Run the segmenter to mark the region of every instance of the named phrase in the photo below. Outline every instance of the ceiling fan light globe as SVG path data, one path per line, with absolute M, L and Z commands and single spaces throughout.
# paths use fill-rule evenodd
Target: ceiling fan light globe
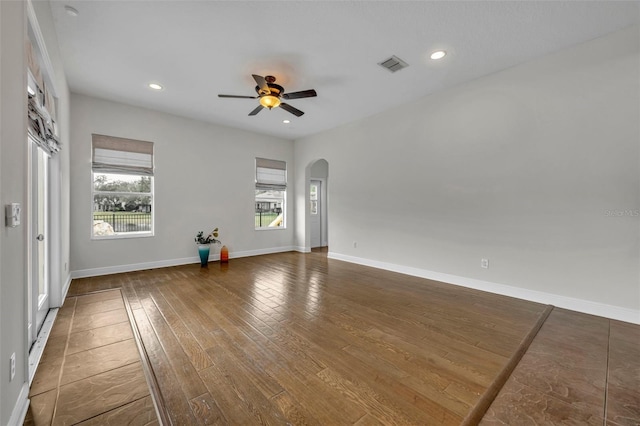
M 271 95 L 266 95 L 261 97 L 260 97 L 259 101 L 262 106 L 266 108 L 271 109 L 279 106 L 281 102 L 279 98 L 275 96 Z

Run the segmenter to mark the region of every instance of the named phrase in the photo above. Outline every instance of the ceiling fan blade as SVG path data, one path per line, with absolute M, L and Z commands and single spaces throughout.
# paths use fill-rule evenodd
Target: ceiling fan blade
M 252 74 L 253 77 L 257 84 L 260 89 L 260 92 L 266 94 L 270 94 L 271 92 L 266 80 L 264 77 L 258 75 Z
M 259 97 L 255 96 L 249 96 L 231 95 L 219 94 L 218 97 L 223 98 L 232 98 L 251 99 L 256 99 Z
M 289 93 L 285 93 L 281 96 L 285 99 L 297 99 L 302 98 L 313 97 L 317 96 L 317 94 L 315 90 L 311 89 L 307 90 Z
M 259 114 L 258 113 L 265 108 L 261 105 L 260 105 L 257 107 L 247 115 L 252 116 Z
M 302 116 L 304 113 L 304 112 L 288 104 L 284 103 L 280 103 L 280 107 L 289 112 L 297 116 L 298 117 Z

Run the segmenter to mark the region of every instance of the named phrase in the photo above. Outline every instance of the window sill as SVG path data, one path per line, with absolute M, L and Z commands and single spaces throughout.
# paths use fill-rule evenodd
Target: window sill
M 91 236 L 91 241 L 113 240 L 122 239 L 141 238 L 145 238 L 154 237 L 154 232 L 141 232 L 139 233 L 127 233 L 105 236 Z
M 255 231 L 270 231 L 285 230 L 288 228 L 284 227 L 262 227 L 260 228 L 255 228 Z

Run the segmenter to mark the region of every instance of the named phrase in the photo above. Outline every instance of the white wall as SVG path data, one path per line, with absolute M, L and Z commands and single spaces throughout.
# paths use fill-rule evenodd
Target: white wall
M 612 308 L 625 319 L 640 322 L 639 230 L 640 188 L 639 156 L 640 79 L 637 26 L 433 95 L 408 105 L 295 142 L 297 202 L 296 244 L 303 247 L 308 241 L 305 179 L 309 177 L 309 165 L 318 158 L 327 159 L 331 172 L 329 215 L 330 256 L 426 275 L 445 274 L 456 283 L 502 284 L 530 296 L 557 295 L 550 300 L 585 301 L 584 306 Z M 631 214 L 611 218 L 607 213 L 632 210 Z M 490 259 L 490 269 L 480 269 L 480 258 Z
M 20 1 L 1 1 L 0 6 L 0 100 L 0 204 L 2 212 L 0 222 L 0 367 L 0 425 L 19 421 L 26 408 L 28 387 L 27 294 L 27 265 L 28 193 L 28 179 L 26 117 L 26 63 L 24 53 L 24 45 L 27 34 L 27 3 Z M 68 170 L 69 98 L 48 3 L 35 2 L 34 7 L 50 59 L 59 101 L 58 112 L 63 150 L 60 156 L 59 178 L 61 183 L 59 198 L 52 201 L 60 207 L 61 213 L 58 217 L 61 223 L 60 234 L 54 248 L 58 253 L 57 274 L 51 278 L 61 284 L 68 280 L 69 272 L 64 272 L 63 264 L 68 261 L 68 187 L 69 175 Z M 21 226 L 14 228 L 4 227 L 4 205 L 18 201 L 23 207 Z M 10 381 L 9 357 L 16 352 L 16 377 Z
M 322 159 L 313 163 L 311 167 L 310 172 L 312 178 L 317 178 L 326 179 L 328 176 L 328 164 L 326 160 Z
M 2 210 L 0 224 L 0 367 L 0 424 L 7 424 L 19 399 L 25 400 L 26 395 L 21 395 L 27 383 L 27 362 L 28 352 L 26 334 L 27 325 L 26 298 L 26 213 L 21 214 L 22 224 L 14 228 L 5 227 L 4 205 L 13 202 L 19 202 L 24 208 L 26 201 L 27 186 L 26 173 L 27 160 L 26 129 L 26 98 L 25 93 L 26 81 L 24 51 L 24 43 L 26 31 L 26 11 L 24 2 L 4 2 L 0 3 L 0 112 L 0 203 Z M 16 377 L 10 381 L 9 359 L 12 353 L 16 353 Z
M 293 142 L 276 138 L 197 121 L 72 93 L 71 102 L 72 135 L 71 140 L 71 267 L 73 276 L 84 276 L 123 270 L 198 261 L 194 238 L 199 229 L 207 232 L 218 226 L 220 230 L 220 239 L 229 249 L 231 256 L 292 249 L 293 244 L 293 203 L 288 203 L 286 213 L 289 218 L 288 230 L 255 231 L 254 225 L 255 156 L 286 161 L 289 171 L 293 170 Z M 155 143 L 155 196 L 154 200 L 155 222 L 155 236 L 150 238 L 106 240 L 91 240 L 91 133 L 151 141 Z M 294 194 L 292 182 L 289 193 Z

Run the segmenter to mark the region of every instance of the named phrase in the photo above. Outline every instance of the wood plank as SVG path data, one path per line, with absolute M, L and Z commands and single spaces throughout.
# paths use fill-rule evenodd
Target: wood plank
M 159 340 L 172 368 L 176 372 L 177 384 L 181 387 L 185 397 L 189 400 L 205 393 L 207 390 L 196 370 L 183 350 L 175 336 L 157 308 L 151 297 L 144 297 L 140 301 Z
M 149 395 L 147 384 L 139 361 L 132 364 L 89 377 L 61 386 L 56 410 L 52 425 L 67 425 L 77 423 L 126 404 L 130 401 L 139 399 Z
M 276 356 L 281 361 L 287 360 L 285 364 L 274 362 L 265 364 L 263 360 L 274 358 L 263 351 L 259 350 L 260 356 L 253 358 L 264 367 L 266 373 L 277 379 L 281 383 L 286 383 L 288 388 L 299 389 L 296 394 L 300 396 L 302 404 L 309 403 L 307 405 L 318 409 L 314 414 L 318 418 L 324 418 L 329 413 L 335 412 L 335 417 L 327 417 L 327 421 L 340 417 L 344 418 L 345 414 L 340 415 L 340 413 L 349 413 L 348 418 L 355 416 L 354 420 L 358 418 L 358 410 L 351 404 L 346 401 L 337 393 L 325 393 L 331 389 L 324 387 L 323 383 L 314 375 L 318 367 L 312 369 L 310 374 L 303 374 L 296 366 L 295 362 L 299 360 L 296 352 L 287 357 L 283 356 L 284 351 L 279 351 L 276 346 L 268 345 Z M 252 338 L 256 338 L 264 343 L 264 338 L 251 327 L 236 326 L 229 322 L 227 326 L 232 335 L 230 338 L 237 342 L 246 350 L 256 346 L 251 346 Z M 223 323 L 232 317 L 234 313 L 230 312 L 218 318 Z M 303 389 L 315 388 L 314 394 L 306 395 Z M 251 339 L 243 332 L 238 332 L 241 328 L 252 335 Z M 195 298 L 190 301 L 196 304 L 203 298 Z M 212 351 L 217 348 L 217 345 L 207 350 Z M 205 307 L 210 314 L 216 313 Z M 221 326 L 224 331 L 225 326 Z
M 262 413 L 253 411 L 253 401 L 244 399 L 246 397 L 242 391 L 238 389 L 235 379 L 218 368 L 215 365 L 199 372 L 208 389 L 210 394 L 217 404 L 225 417 L 232 424 L 265 424 L 260 421 Z
M 60 384 L 63 385 L 95 375 L 124 366 L 134 363 L 139 362 L 139 354 L 135 343 L 133 339 L 129 339 L 85 351 L 72 354 L 65 357 L 65 362 Z
M 142 337 L 145 349 L 154 374 L 161 391 L 161 395 L 168 415 L 174 424 L 195 424 L 196 420 L 191 410 L 187 399 L 180 389 L 173 385 L 177 380 L 174 372 L 153 328 L 143 309 L 135 309 L 133 313 L 136 323 Z
M 133 335 L 129 322 L 123 322 L 112 325 L 96 328 L 89 330 L 71 333 L 68 340 L 67 355 L 76 353 L 122 341 L 132 339 Z
M 122 308 L 105 312 L 89 313 L 74 316 L 73 323 L 70 331 L 73 333 L 116 324 L 126 322 L 128 322 L 128 318 L 124 306 Z
M 425 391 L 426 387 L 433 387 L 433 382 L 421 380 L 423 372 L 431 369 L 421 369 L 416 377 L 404 373 L 393 366 L 383 363 L 376 363 L 377 368 L 370 368 L 369 362 L 360 362 L 363 358 L 367 361 L 372 361 L 370 357 L 352 357 L 349 348 L 353 349 L 357 342 L 338 351 L 332 348 L 331 340 L 312 333 L 306 336 L 316 346 L 312 349 L 322 359 L 326 358 L 331 360 L 332 369 L 341 376 L 343 382 L 353 384 L 364 393 L 374 395 L 379 404 L 384 406 L 391 412 L 396 413 L 394 417 L 404 423 L 421 423 L 426 415 L 431 422 L 440 422 L 453 417 L 457 422 L 459 415 L 453 414 L 449 407 L 453 405 L 460 410 L 466 410 L 468 406 L 451 397 L 444 395 L 441 388 L 430 389 L 430 393 Z M 301 335 L 305 335 L 304 327 L 288 324 L 291 329 Z M 388 414 L 383 415 L 372 413 L 370 409 L 364 406 L 367 411 L 382 422 L 388 422 L 385 418 Z M 398 399 L 398 395 L 404 395 L 403 399 Z
M 301 404 L 286 391 L 284 391 L 272 397 L 272 400 L 290 424 L 301 425 L 321 425 L 322 423 L 317 420 L 309 411 L 306 407 Z
M 609 346 L 610 350 L 606 405 L 606 421 L 626 425 L 640 424 L 640 362 L 640 327 L 617 321 L 611 321 L 610 328 Z
M 105 312 L 123 308 L 123 303 L 121 297 L 117 298 L 105 300 L 96 302 L 80 304 L 77 307 L 75 313 L 77 315 L 81 315 L 91 311 L 92 313 L 96 313 Z
M 157 308 L 165 320 L 165 321 L 177 339 L 185 353 L 196 370 L 199 370 L 210 367 L 212 364 L 211 360 L 204 349 L 198 343 L 198 341 L 181 318 L 158 290 L 152 290 L 150 294 Z
M 127 404 L 103 413 L 77 424 L 83 426 L 119 426 L 123 425 L 134 426 L 145 426 L 157 420 L 154 404 L 150 396 L 146 396 L 142 398 L 134 401 Z
M 213 332 L 218 329 L 218 325 L 214 322 L 207 315 L 194 305 L 185 300 L 178 295 L 180 293 L 174 293 L 172 289 L 162 288 L 159 290 L 165 299 L 180 317 L 189 331 L 194 337 L 201 348 L 205 350 L 215 345 L 215 340 L 212 336 Z
M 110 289 L 112 290 L 100 291 L 96 292 L 92 294 L 80 295 L 77 298 L 77 307 L 87 304 L 102 302 L 121 299 L 121 293 L 119 289 Z
M 57 389 L 52 389 L 48 391 L 34 396 L 30 396 L 29 413 L 28 421 L 25 419 L 25 425 L 32 425 L 36 426 L 43 425 L 50 425 L 53 418 L 54 410 L 56 406 L 57 393 Z
M 224 424 L 228 423 L 213 397 L 208 392 L 189 401 L 192 410 L 195 416 L 198 420 L 200 424 L 208 425 L 213 424 Z

